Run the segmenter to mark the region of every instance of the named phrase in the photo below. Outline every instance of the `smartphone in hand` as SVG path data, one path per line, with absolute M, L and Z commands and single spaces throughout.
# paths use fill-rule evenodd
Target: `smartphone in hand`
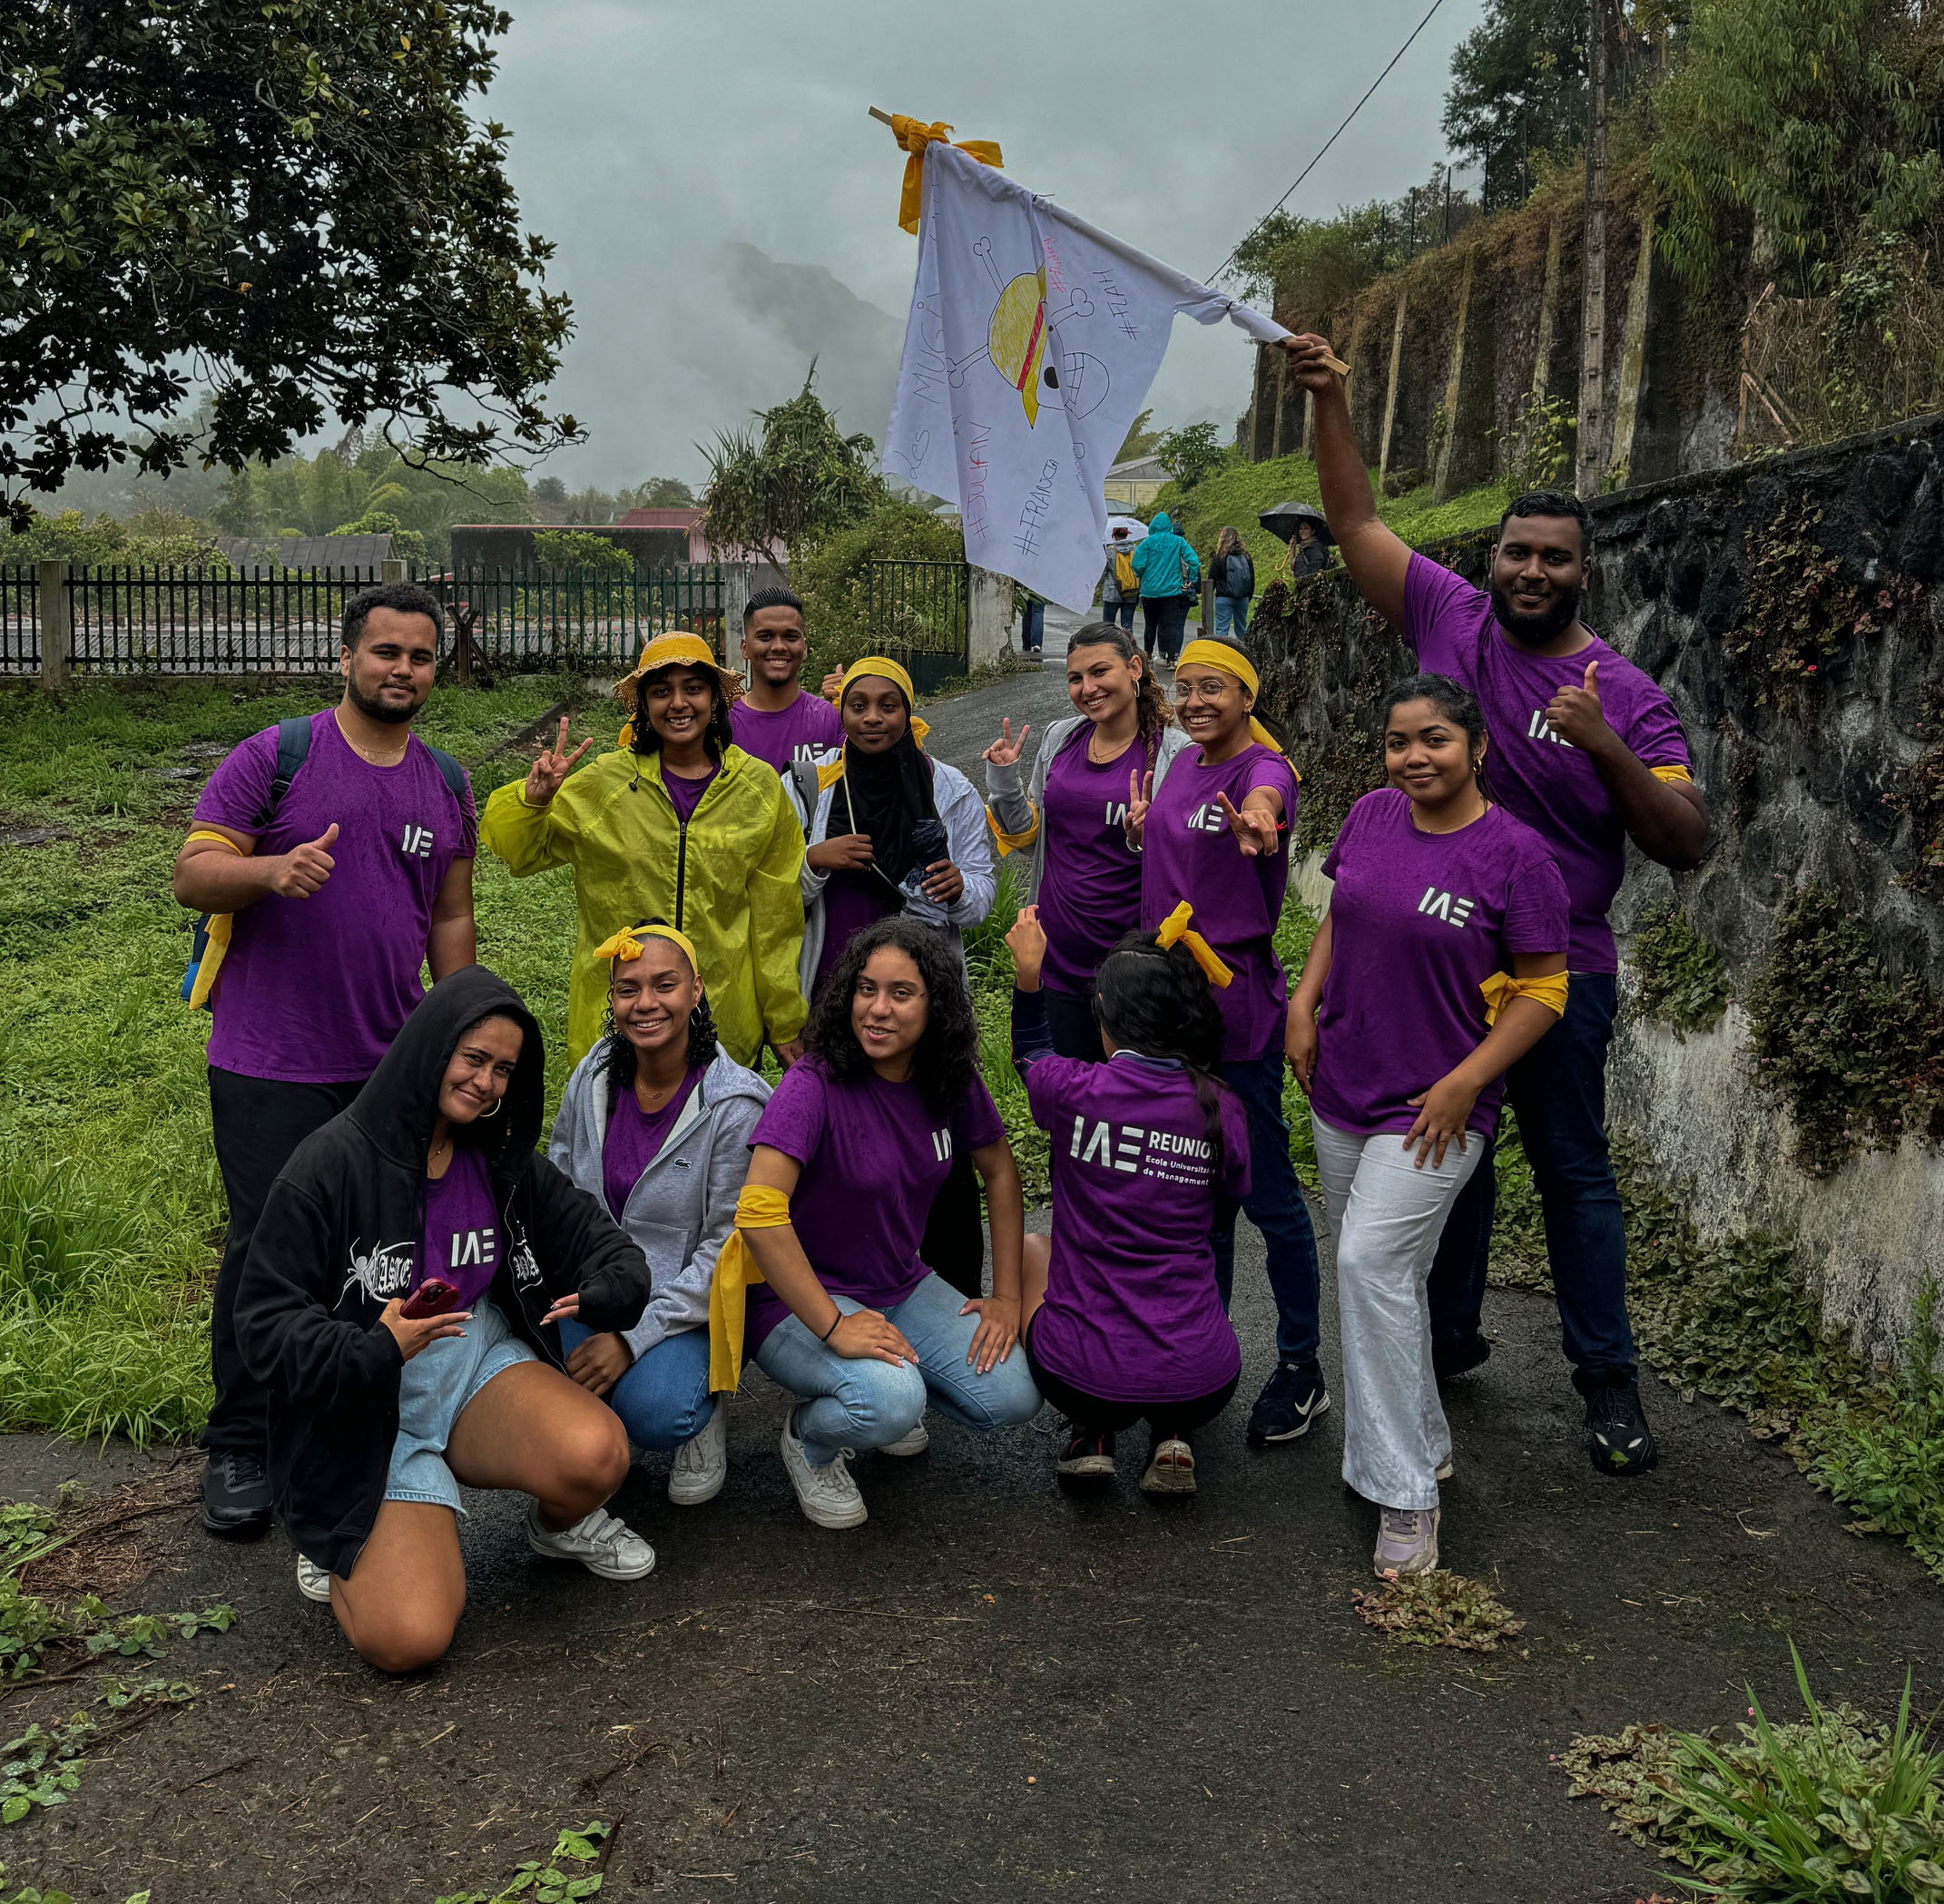
M 403 1300 L 399 1313 L 405 1318 L 417 1320 L 445 1314 L 455 1307 L 458 1294 L 457 1287 L 445 1280 L 434 1277 L 424 1281 Z

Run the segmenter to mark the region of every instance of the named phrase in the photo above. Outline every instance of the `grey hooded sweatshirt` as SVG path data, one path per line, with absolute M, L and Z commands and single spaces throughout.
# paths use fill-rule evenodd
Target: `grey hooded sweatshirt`
M 669 1335 L 708 1325 L 710 1292 L 717 1257 L 733 1227 L 735 1206 L 749 1167 L 749 1140 L 771 1088 L 756 1074 L 738 1065 L 720 1047 L 660 1151 L 637 1181 L 623 1207 L 620 1227 L 649 1260 L 653 1293 L 637 1325 L 620 1332 L 638 1359 Z M 604 1041 L 584 1057 L 568 1080 L 547 1152 L 555 1166 L 606 1207 L 603 1185 L 603 1156 L 610 1097 Z

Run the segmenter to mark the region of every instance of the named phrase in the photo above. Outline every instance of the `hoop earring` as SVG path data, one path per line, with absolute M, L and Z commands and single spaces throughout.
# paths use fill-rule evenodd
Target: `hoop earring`
M 481 1114 L 478 1121 L 485 1121 L 497 1115 L 504 1107 L 504 1098 L 496 1102 L 492 1110 Z
M 690 1025 L 699 1030 L 704 1023 L 705 1002 L 699 999 L 697 1003 L 692 1009 L 689 1018 Z

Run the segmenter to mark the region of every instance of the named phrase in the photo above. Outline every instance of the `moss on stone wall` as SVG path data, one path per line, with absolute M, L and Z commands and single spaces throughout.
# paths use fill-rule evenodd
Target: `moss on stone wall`
M 1712 1029 L 1720 1020 L 1732 995 L 1728 973 L 1720 956 L 1677 908 L 1670 907 L 1646 914 L 1635 926 L 1628 954 L 1634 979 L 1633 1006 L 1644 1016 L 1672 1029 L 1679 1038 L 1693 1031 Z

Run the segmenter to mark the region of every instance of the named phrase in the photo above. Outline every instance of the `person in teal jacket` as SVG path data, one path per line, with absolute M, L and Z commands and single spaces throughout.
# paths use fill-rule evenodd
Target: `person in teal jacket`
M 1162 511 L 1151 520 L 1148 535 L 1133 553 L 1132 565 L 1140 581 L 1144 643 L 1147 658 L 1154 660 L 1158 637 L 1161 663 L 1172 669 L 1182 648 L 1190 601 L 1200 586 L 1200 562 L 1190 544 L 1176 532 L 1169 515 Z

